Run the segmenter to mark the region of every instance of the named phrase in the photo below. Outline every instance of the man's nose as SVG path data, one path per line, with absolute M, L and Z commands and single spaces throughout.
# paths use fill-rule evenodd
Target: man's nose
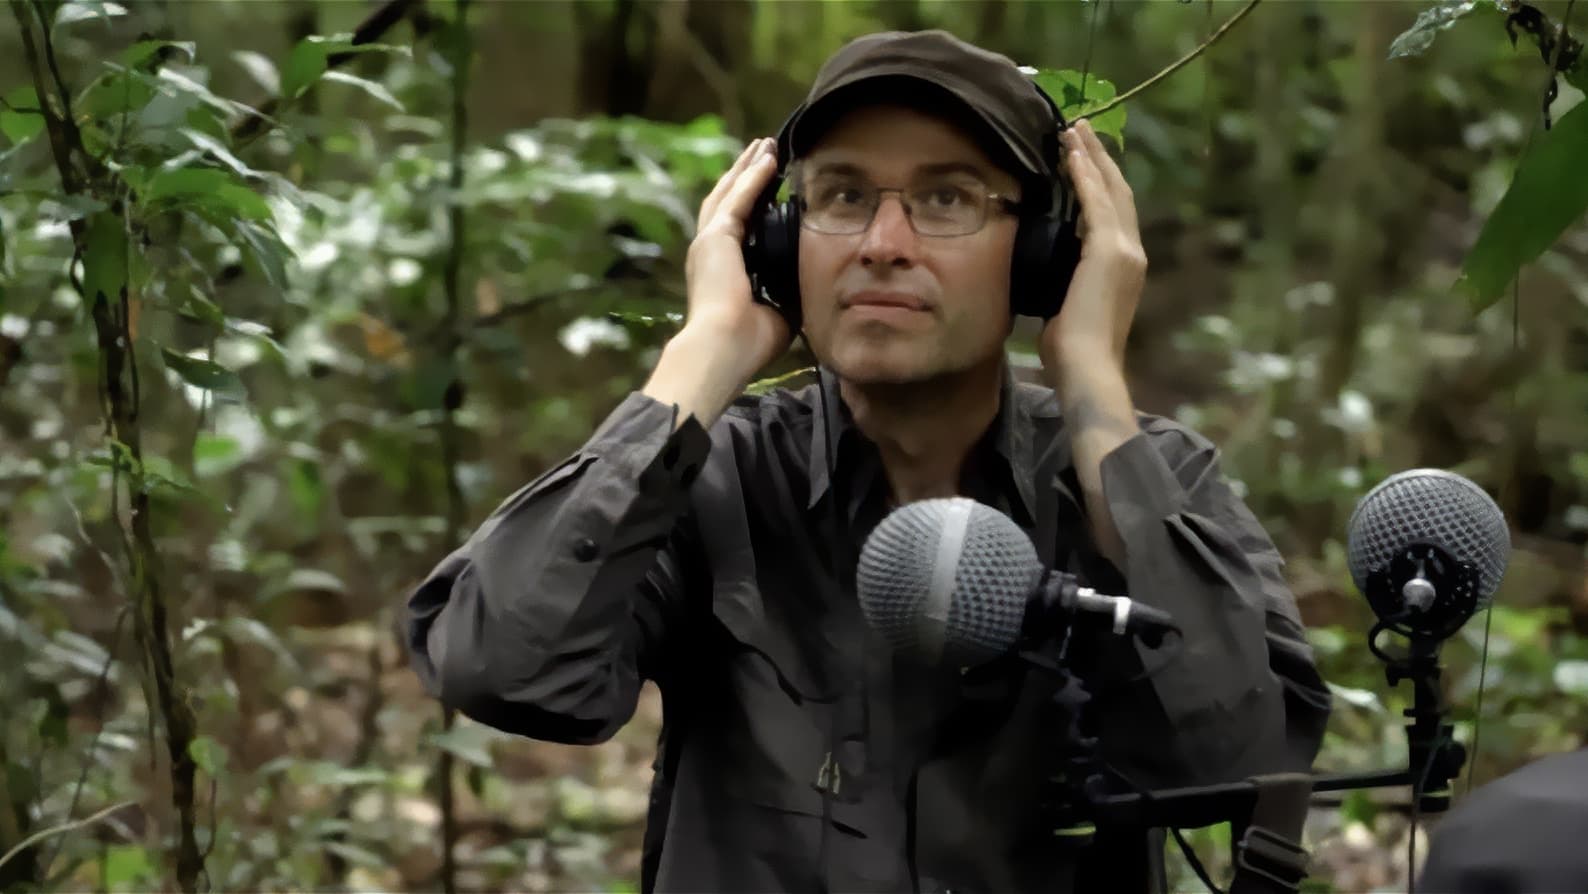
M 880 264 L 907 266 L 914 262 L 918 248 L 918 238 L 912 226 L 902 200 L 896 194 L 886 193 L 880 199 L 880 203 L 866 232 L 860 251 L 860 257 L 863 265 L 870 266 Z

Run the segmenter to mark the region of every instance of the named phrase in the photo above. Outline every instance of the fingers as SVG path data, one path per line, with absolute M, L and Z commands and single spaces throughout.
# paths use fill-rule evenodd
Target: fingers
M 767 155 L 771 142 L 770 138 L 760 138 L 749 142 L 730 168 L 719 179 L 712 190 L 702 202 L 697 222 L 697 232 L 705 228 L 714 216 L 726 196 L 730 194 L 746 169 Z
M 1082 119 L 1079 123 L 1079 135 L 1094 163 L 1100 171 L 1112 197 L 1116 211 L 1122 223 L 1131 232 L 1137 232 L 1137 218 L 1133 193 L 1120 168 L 1109 153 L 1094 129 L 1087 120 Z
M 743 239 L 745 223 L 757 198 L 771 181 L 776 171 L 775 149 L 771 140 L 766 140 L 763 148 L 736 177 L 736 181 L 723 198 L 716 215 L 725 227 L 732 229 L 734 237 Z
M 1067 130 L 1062 134 L 1066 151 L 1065 159 L 1071 182 L 1081 206 L 1082 221 L 1088 233 L 1094 233 L 1118 227 L 1120 223 L 1115 206 L 1114 198 L 1097 163 L 1092 159 L 1090 150 L 1078 131 L 1081 124 Z
M 1132 191 L 1120 170 L 1089 123 L 1083 120 L 1063 133 L 1067 164 L 1082 208 L 1083 220 L 1090 232 L 1102 227 L 1117 227 L 1122 236 L 1132 243 L 1139 243 L 1140 238 L 1138 218 Z

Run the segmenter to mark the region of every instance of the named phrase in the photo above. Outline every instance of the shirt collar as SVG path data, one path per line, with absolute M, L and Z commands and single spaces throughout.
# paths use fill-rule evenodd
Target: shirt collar
M 807 509 L 814 509 L 830 488 L 828 453 L 828 430 L 832 431 L 838 467 L 847 471 L 845 481 L 851 515 L 864 494 L 864 488 L 855 484 L 869 484 L 867 475 L 858 474 L 857 463 L 864 461 L 868 466 L 875 458 L 875 448 L 865 452 L 858 448 L 870 446 L 855 426 L 849 409 L 840 396 L 838 378 L 830 368 L 820 367 L 809 448 L 811 485 Z M 992 450 L 1001 461 L 999 471 L 1006 474 L 1029 520 L 1035 518 L 1035 460 L 1031 409 L 1021 398 L 1011 365 L 1006 359 L 1003 366 L 999 408 L 990 430 Z

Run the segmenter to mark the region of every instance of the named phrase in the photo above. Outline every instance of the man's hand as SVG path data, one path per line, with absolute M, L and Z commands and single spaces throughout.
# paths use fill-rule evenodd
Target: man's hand
M 751 285 L 743 258 L 743 245 L 755 200 L 771 181 L 777 168 L 774 141 L 768 137 L 752 141 L 701 203 L 695 236 L 687 252 L 685 267 L 688 303 L 686 325 L 734 336 L 733 348 L 756 359 L 758 368 L 772 360 L 788 346 L 793 336 L 777 311 L 752 300 Z
M 1066 154 L 1065 163 L 1081 206 L 1083 242 L 1081 256 L 1059 314 L 1047 322 L 1040 337 L 1039 349 L 1048 383 L 1058 394 L 1085 503 L 1094 546 L 1123 573 L 1127 567 L 1127 548 L 1117 530 L 1103 491 L 1102 460 L 1140 431 L 1124 375 L 1124 351 L 1131 323 L 1144 285 L 1147 261 L 1141 242 L 1133 196 L 1120 171 L 1088 123 L 1082 120 L 1062 134 Z
M 696 235 L 688 251 L 685 266 L 688 308 L 684 326 L 667 344 L 643 390 L 649 397 L 677 407 L 676 425 L 692 416 L 708 429 L 733 399 L 745 388 L 754 374 L 786 350 L 793 337 L 789 327 L 776 309 L 754 302 L 741 248 L 755 200 L 771 181 L 777 168 L 773 140 L 753 140 L 701 204 Z
M 1132 191 L 1089 123 L 1082 119 L 1062 134 L 1066 167 L 1081 207 L 1083 242 L 1081 256 L 1059 314 L 1047 322 L 1041 336 L 1041 352 L 1045 367 L 1062 375 L 1068 366 L 1106 364 L 1123 375 L 1125 345 L 1145 280 L 1147 258 L 1142 245 Z

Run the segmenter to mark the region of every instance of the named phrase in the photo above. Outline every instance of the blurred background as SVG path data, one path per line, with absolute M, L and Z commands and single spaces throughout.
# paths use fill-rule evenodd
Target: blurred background
M 444 714 L 420 691 L 394 627 L 409 589 L 504 497 L 574 450 L 623 396 L 640 385 L 683 311 L 681 263 L 699 201 L 748 138 L 773 133 L 826 56 L 851 37 L 876 29 L 942 27 L 1036 68 L 1091 74 L 1083 106 L 1142 82 L 1207 41 L 1247 0 L 1038 2 L 683 0 L 475 0 L 7 2 L 0 28 L 0 645 L 11 657 L 0 680 L 0 888 L 7 890 L 634 890 L 659 709 L 653 690 L 615 740 L 590 749 L 523 741 Z M 1186 421 L 1222 445 L 1226 470 L 1279 544 L 1337 706 L 1319 768 L 1342 771 L 1404 765 L 1406 687 L 1390 688 L 1364 643 L 1371 617 L 1345 570 L 1345 523 L 1358 497 L 1389 473 L 1418 466 L 1450 467 L 1482 484 L 1507 512 L 1516 548 L 1497 605 L 1446 645 L 1446 691 L 1479 783 L 1538 756 L 1582 746 L 1588 727 L 1588 233 L 1572 208 L 1547 205 L 1588 180 L 1586 140 L 1507 212 L 1544 252 L 1476 297 L 1456 283 L 1528 148 L 1568 129 L 1585 65 L 1569 44 L 1539 48 L 1572 3 L 1269 1 L 1186 65 L 1126 102 L 1118 156 L 1137 197 L 1151 269 L 1130 349 L 1129 374 L 1138 408 Z M 1409 828 L 1402 790 L 1320 803 L 1308 824 L 1316 891 L 1404 889 Z M 1189 836 L 1216 879 L 1228 879 L 1228 828 Z M 1567 65 L 1543 130 L 1548 57 Z M 1009 349 L 1030 370 L 1033 329 L 1023 325 Z M 1177 890 L 1202 890 L 1176 853 L 1170 856 Z M 769 376 L 809 365 L 791 354 Z

